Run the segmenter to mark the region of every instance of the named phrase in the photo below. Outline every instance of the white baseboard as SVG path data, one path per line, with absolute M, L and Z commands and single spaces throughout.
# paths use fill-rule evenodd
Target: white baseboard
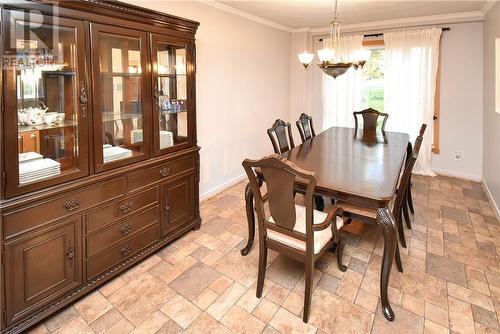
M 454 172 L 438 169 L 433 169 L 433 170 L 436 174 L 444 176 L 457 178 L 465 180 L 468 180 L 476 182 L 482 182 L 482 178 L 481 176 L 466 174 L 464 173 Z
M 225 182 L 220 185 L 201 194 L 200 195 L 200 202 L 202 202 L 209 199 L 214 196 L 224 191 L 238 183 L 239 183 L 245 179 L 247 178 L 246 174 L 242 174 L 230 180 Z
M 482 179 L 481 183 L 484 190 L 486 194 L 498 220 L 500 220 L 500 212 L 499 208 L 492 195 L 485 181 L 483 180 Z

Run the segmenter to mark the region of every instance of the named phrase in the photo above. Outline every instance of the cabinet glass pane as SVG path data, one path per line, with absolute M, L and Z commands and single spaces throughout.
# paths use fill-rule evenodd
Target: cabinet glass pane
M 100 33 L 100 70 L 102 93 L 102 104 L 103 162 L 107 163 L 118 160 L 129 158 L 143 153 L 143 112 L 141 108 L 142 93 L 141 42 L 139 38 L 129 37 L 105 33 Z
M 76 32 L 75 28 L 41 24 L 34 25 L 18 20 L 13 20 L 14 29 L 10 32 L 15 34 L 10 47 L 14 49 L 16 66 L 15 77 L 17 108 L 18 133 L 17 142 L 19 158 L 19 184 L 22 185 L 48 179 L 79 170 L 80 162 L 78 136 L 79 103 L 77 99 L 77 67 Z
M 157 74 L 156 91 L 155 96 L 157 97 L 159 120 L 159 146 L 161 150 L 188 140 L 187 80 L 186 73 L 186 48 L 179 46 L 171 45 L 164 43 L 158 43 L 156 50 L 157 66 Z

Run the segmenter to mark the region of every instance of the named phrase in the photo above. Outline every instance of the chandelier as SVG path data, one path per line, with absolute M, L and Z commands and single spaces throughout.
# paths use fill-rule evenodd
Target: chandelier
M 354 52 L 351 59 L 344 59 L 342 50 L 340 32 L 341 23 L 337 17 L 337 0 L 335 0 L 335 5 L 334 18 L 330 25 L 330 35 L 328 39 L 323 41 L 323 49 L 318 50 L 317 54 L 320 61 L 318 64 L 319 68 L 326 74 L 335 78 L 338 76 L 342 75 L 351 67 L 357 70 L 362 69 L 369 55 L 367 50 L 363 48 Z M 306 51 L 298 55 L 299 60 L 306 70 L 313 62 L 314 54 Z

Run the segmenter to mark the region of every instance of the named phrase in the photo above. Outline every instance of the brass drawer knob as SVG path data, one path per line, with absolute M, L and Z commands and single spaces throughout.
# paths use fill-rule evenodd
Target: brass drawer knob
M 132 245 L 129 244 L 125 246 L 120 249 L 120 252 L 122 256 L 125 256 L 129 254 L 132 250 Z
M 65 201 L 64 207 L 66 210 L 71 211 L 78 209 L 80 207 L 81 199 L 79 198 L 73 198 L 66 202 Z
M 127 224 L 125 225 L 124 225 L 120 227 L 120 231 L 122 235 L 126 235 L 130 233 L 132 230 L 132 226 L 133 228 L 132 224 Z
M 125 214 L 133 210 L 134 205 L 133 202 L 125 202 L 121 205 L 120 206 L 120 210 L 122 214 Z
M 164 168 L 161 169 L 160 172 L 159 172 L 162 177 L 164 177 L 168 176 L 170 172 L 169 168 L 164 167 Z

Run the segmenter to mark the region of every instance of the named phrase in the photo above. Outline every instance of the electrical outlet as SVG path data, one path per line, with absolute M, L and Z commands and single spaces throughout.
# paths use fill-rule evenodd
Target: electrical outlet
M 460 160 L 461 158 L 461 154 L 458 150 L 456 153 L 455 151 L 455 160 Z

